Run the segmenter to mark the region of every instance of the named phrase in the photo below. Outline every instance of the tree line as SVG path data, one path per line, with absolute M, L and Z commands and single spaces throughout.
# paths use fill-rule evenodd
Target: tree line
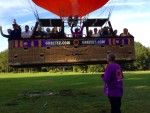
M 52 72 L 65 71 L 82 72 L 100 72 L 104 71 L 106 64 L 89 65 L 75 66 L 68 66 L 62 67 L 64 66 L 56 67 L 49 67 L 33 68 L 26 68 L 22 69 L 18 68 L 13 68 L 8 66 L 8 50 L 6 50 L 1 52 L 0 53 L 0 72 L 12 72 L 18 70 L 16 71 L 25 72 L 29 72 L 34 71 L 38 72 L 43 71 L 43 72 L 52 71 Z M 150 70 L 150 48 L 144 46 L 140 43 L 139 42 L 135 42 L 135 50 L 136 60 L 134 62 L 130 63 L 122 63 L 121 65 L 123 69 L 123 70 L 128 71 L 135 71 Z

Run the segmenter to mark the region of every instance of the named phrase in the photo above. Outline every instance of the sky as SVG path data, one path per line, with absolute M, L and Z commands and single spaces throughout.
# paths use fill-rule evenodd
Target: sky
M 150 28 L 149 30 L 150 22 L 150 0 L 109 0 L 109 1 L 104 7 L 97 10 L 93 12 L 88 15 L 88 18 L 99 18 L 103 17 L 107 15 L 109 10 L 112 9 L 112 14 L 111 12 L 110 20 L 113 27 L 113 29 L 117 29 L 118 30 L 118 34 L 122 33 L 122 32 L 124 28 L 128 28 L 129 32 L 135 37 L 135 41 L 138 42 L 147 47 L 150 47 Z M 16 19 L 18 24 L 21 25 L 22 31 L 24 31 L 24 26 L 26 25 L 30 25 L 28 26 L 33 27 L 36 21 L 36 19 L 34 15 L 33 10 L 37 9 L 40 18 L 59 18 L 58 16 L 37 6 L 30 0 L 0 0 L 0 24 L 3 28 L 3 32 L 7 35 L 7 29 L 9 28 L 13 29 L 12 28 L 13 19 Z M 8 48 L 8 44 L 7 39 L 3 37 L 0 34 L 0 51 L 4 51 Z

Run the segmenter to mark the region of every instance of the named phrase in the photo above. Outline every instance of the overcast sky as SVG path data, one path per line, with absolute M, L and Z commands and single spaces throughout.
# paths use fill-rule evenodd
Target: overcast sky
M 110 1 L 106 6 L 101 9 L 97 10 L 94 12 L 90 13 L 88 17 L 90 18 L 94 17 L 98 17 L 100 18 L 103 14 L 105 17 L 105 13 L 108 15 L 106 12 L 108 12 L 110 8 L 113 8 L 113 10 L 110 18 L 113 28 L 118 30 L 118 34 L 120 34 L 122 32 L 123 28 L 128 28 L 130 33 L 135 36 L 135 41 L 142 43 L 144 46 L 149 47 L 150 47 L 150 28 L 149 30 L 150 22 L 150 0 L 110 0 Z M 35 8 L 35 6 L 32 2 L 32 5 L 33 9 L 32 9 L 30 4 L 29 1 L 31 0 L 0 0 L 0 25 L 3 26 L 3 30 L 6 35 L 7 33 L 6 29 L 11 28 L 12 28 L 11 23 L 12 25 L 13 19 L 16 19 L 19 25 L 20 24 L 22 28 L 22 30 L 24 30 L 24 26 L 27 24 L 31 26 L 30 27 L 34 25 L 36 20 L 34 15 L 33 10 Z M 57 18 L 59 17 L 43 9 L 36 6 L 36 10 L 37 8 L 40 18 Z M 0 51 L 2 51 L 8 48 L 8 44 L 7 39 L 3 37 L 0 34 Z

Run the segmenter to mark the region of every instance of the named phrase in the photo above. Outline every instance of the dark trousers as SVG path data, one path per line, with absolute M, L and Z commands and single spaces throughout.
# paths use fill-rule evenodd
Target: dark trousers
M 108 97 L 111 105 L 111 113 L 121 113 L 121 109 L 120 111 L 121 107 L 121 97 Z

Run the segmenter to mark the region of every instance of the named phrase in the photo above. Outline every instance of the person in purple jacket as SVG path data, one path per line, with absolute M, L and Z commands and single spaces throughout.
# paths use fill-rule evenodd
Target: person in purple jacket
M 82 29 L 77 28 L 76 27 L 74 32 L 73 30 L 73 26 L 72 24 L 71 31 L 71 32 L 74 38 L 81 37 L 82 37 L 83 33 L 84 23 L 81 28 Z
M 105 73 L 102 76 L 102 78 L 105 84 L 104 87 L 104 91 L 107 96 L 108 96 L 111 106 L 111 113 L 121 113 L 121 109 L 120 111 L 121 105 L 121 100 L 123 93 L 123 80 L 122 80 L 124 76 L 123 77 L 123 73 L 121 67 L 116 63 L 115 62 L 115 55 L 113 53 L 109 53 L 107 56 L 107 59 L 108 63 L 105 69 Z

